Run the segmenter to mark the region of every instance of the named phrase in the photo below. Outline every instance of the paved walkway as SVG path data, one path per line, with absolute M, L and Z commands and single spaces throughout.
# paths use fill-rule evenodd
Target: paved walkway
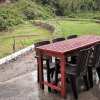
M 31 53 L 21 56 L 15 60 L 12 60 L 12 61 L 2 65 L 0 65 L 0 82 L 3 82 L 14 78 L 19 76 L 33 71 L 34 70 L 36 70 L 36 59 L 34 57 L 35 53 L 34 55 L 34 52 L 31 52 Z
M 72 92 L 70 88 L 68 89 L 68 95 L 66 99 L 64 99 L 58 94 L 49 93 L 47 92 L 47 88 L 46 86 L 44 91 L 40 90 L 38 84 L 37 85 L 36 72 L 37 74 L 36 69 L 36 61 L 33 56 L 35 54 L 31 53 L 27 55 L 17 59 L 17 61 L 11 62 L 7 64 L 0 66 L 0 100 L 73 100 L 73 97 Z M 98 85 L 95 85 L 92 89 L 86 92 L 87 91 L 81 91 L 79 94 L 79 100 L 100 100 L 100 90 Z M 68 86 L 70 87 L 70 85 Z

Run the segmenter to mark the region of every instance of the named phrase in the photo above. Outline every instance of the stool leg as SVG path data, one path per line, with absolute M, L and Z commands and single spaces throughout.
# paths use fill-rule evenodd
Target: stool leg
M 88 76 L 90 88 L 94 87 L 93 86 L 93 76 L 92 67 L 88 67 Z
M 50 77 L 50 69 L 49 60 L 46 61 L 47 69 L 47 80 L 49 84 L 51 82 Z M 49 86 L 48 88 L 48 92 L 51 92 L 51 88 Z
M 60 65 L 56 63 L 55 70 L 55 85 L 57 85 L 58 81 L 59 68 L 61 68 L 58 66 Z
M 70 76 L 71 85 L 73 93 L 74 96 L 76 100 L 78 99 L 77 87 L 76 82 L 76 76 L 72 75 L 68 75 Z
M 97 70 L 96 71 L 98 75 L 100 81 L 100 67 L 99 67 L 95 69 Z
M 88 82 L 87 75 L 84 75 L 83 78 L 85 84 L 86 90 L 89 90 L 89 86 Z

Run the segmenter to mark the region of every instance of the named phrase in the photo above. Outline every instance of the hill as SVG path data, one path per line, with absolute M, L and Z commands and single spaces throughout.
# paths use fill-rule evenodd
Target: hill
M 49 6 L 44 6 L 37 3 L 31 0 L 11 0 L 12 1 L 13 1 L 12 3 L 8 3 L 8 4 L 5 3 L 0 5 L 0 31 L 4 30 L 9 29 L 9 28 L 19 24 L 24 23 L 24 21 L 29 21 L 35 19 L 47 19 L 52 17 L 53 16 L 55 15 L 53 13 Z M 17 2 L 13 2 L 15 1 Z

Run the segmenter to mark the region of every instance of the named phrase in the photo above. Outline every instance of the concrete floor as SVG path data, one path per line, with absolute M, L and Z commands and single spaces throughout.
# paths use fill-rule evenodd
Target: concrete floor
M 33 53 L 31 53 L 27 55 L 19 58 L 15 61 L 2 65 L 0 65 L 0 100 L 74 100 L 73 97 L 71 89 L 69 87 L 68 89 L 68 93 L 67 98 L 63 99 L 59 94 L 59 93 L 56 94 L 52 93 L 48 93 L 46 85 L 44 91 L 40 90 L 38 84 L 37 85 L 36 66 L 36 60 L 34 58 Z M 95 84 L 93 88 L 88 91 L 80 91 L 79 94 L 79 100 L 100 100 L 100 91 L 99 84 Z M 70 85 L 68 86 L 70 87 Z

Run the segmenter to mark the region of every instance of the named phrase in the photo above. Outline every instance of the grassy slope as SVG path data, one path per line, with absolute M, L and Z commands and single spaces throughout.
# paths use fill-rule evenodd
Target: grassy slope
M 50 23 L 56 27 L 56 33 L 58 33 L 54 35 L 62 35 L 66 37 L 67 36 L 71 34 L 76 34 L 81 35 L 85 34 L 83 35 L 88 34 L 96 34 L 100 35 L 100 24 L 95 23 L 90 21 L 63 21 L 59 20 L 61 21 L 49 21 L 49 23 Z
M 82 35 L 85 34 L 98 34 L 99 36 L 100 32 L 100 24 L 95 23 L 90 21 L 73 21 L 61 20 L 58 20 L 54 21 L 46 21 L 49 23 L 55 26 L 56 29 L 54 33 L 51 33 L 44 29 L 42 29 L 33 25 L 29 23 L 23 24 L 25 25 L 20 25 L 16 27 L 15 28 L 14 30 L 10 32 L 0 33 L 1 34 L 0 37 L 0 58 L 11 53 L 12 53 L 12 45 L 14 40 L 12 40 L 14 39 L 9 37 L 15 36 L 30 35 L 32 36 L 20 37 L 16 37 L 16 47 L 17 49 L 15 50 L 18 50 L 22 48 L 32 44 L 34 42 L 45 39 L 49 39 L 54 38 L 58 36 L 63 36 L 67 37 L 67 35 L 74 34 Z
M 13 52 L 12 47 L 14 45 L 12 45 L 14 42 L 13 36 L 21 36 L 23 37 L 17 37 L 15 38 L 16 46 L 16 50 L 18 50 L 22 48 L 32 44 L 34 42 L 48 38 L 49 38 L 50 34 L 49 36 L 50 33 L 46 30 L 36 27 L 31 24 L 28 23 L 24 25 L 17 26 L 13 31 L 9 32 L 0 33 L 1 34 L 0 37 L 0 58 Z M 31 35 L 29 36 L 22 36 L 23 35 Z

